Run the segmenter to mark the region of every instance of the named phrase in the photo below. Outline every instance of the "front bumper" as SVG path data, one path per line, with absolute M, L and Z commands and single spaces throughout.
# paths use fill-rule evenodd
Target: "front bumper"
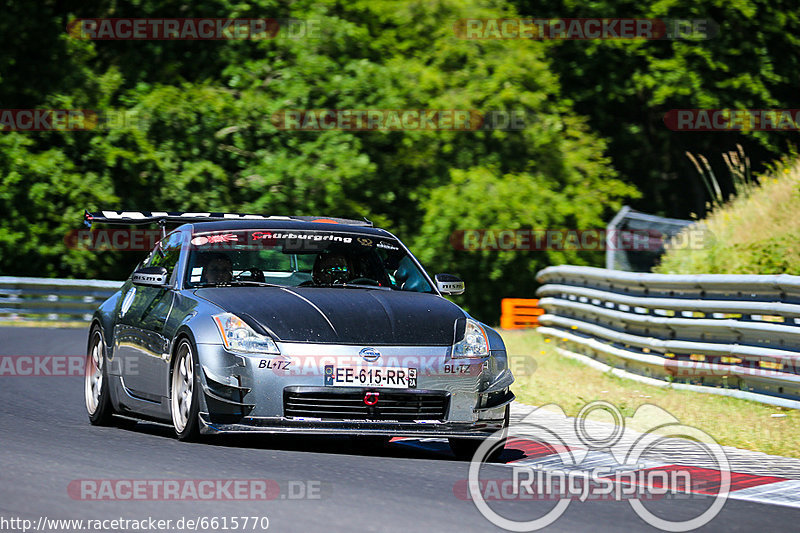
M 440 347 L 379 347 L 387 366 L 399 366 L 389 361 L 400 360 L 400 366 L 419 366 L 416 389 L 392 389 L 397 392 L 414 394 L 439 393 L 448 396 L 448 406 L 443 416 L 429 417 L 436 419 L 388 420 L 388 415 L 371 421 L 369 416 L 292 416 L 284 404 L 284 392 L 290 390 L 302 392 L 311 390 L 335 392 L 342 389 L 361 394 L 385 389 L 365 387 L 323 387 L 323 366 L 331 361 L 345 365 L 351 364 L 360 347 L 320 345 L 280 345 L 282 356 L 251 357 L 228 353 L 221 346 L 200 344 L 198 348 L 203 392 L 200 412 L 201 432 L 205 434 L 226 433 L 290 433 L 483 438 L 503 428 L 506 407 L 515 398 L 508 388 L 514 379 L 507 367 L 505 352 L 494 352 L 486 359 L 473 361 L 463 373 L 453 374 L 453 367 L 448 371 L 445 365 L 464 362 L 449 360 L 449 349 Z M 281 361 L 292 361 L 287 368 Z
M 475 410 L 477 421 L 469 422 L 436 421 L 432 420 L 410 422 L 392 421 L 382 421 L 285 417 L 257 417 L 245 416 L 234 422 L 214 422 L 208 412 L 200 414 L 201 434 L 238 433 L 293 433 L 327 435 L 355 435 L 366 436 L 370 435 L 414 437 L 439 437 L 484 438 L 504 428 L 506 423 L 505 414 L 507 406 L 516 398 L 511 391 L 506 391 L 495 405 Z

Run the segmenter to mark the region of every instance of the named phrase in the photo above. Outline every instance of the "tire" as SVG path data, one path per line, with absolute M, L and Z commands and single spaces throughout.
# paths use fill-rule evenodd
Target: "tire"
M 104 341 L 101 328 L 95 324 L 90 331 L 85 367 L 84 392 L 86 409 L 91 424 L 101 426 L 111 425 L 113 419 L 113 408 L 111 404 L 108 384 Z
M 196 352 L 192 344 L 187 338 L 183 338 L 179 343 L 175 353 L 175 360 L 172 370 L 170 393 L 170 410 L 176 437 L 182 441 L 190 441 L 197 440 L 199 436 L 199 404 L 200 386 L 196 371 L 197 365 Z
M 488 439 L 449 438 L 449 444 L 454 455 L 460 460 L 471 461 L 479 447 Z M 500 443 L 494 447 L 489 455 L 483 460 L 486 462 L 497 462 L 502 455 L 506 443 L 510 418 L 510 407 L 506 406 L 503 429 L 501 438 L 496 440 Z

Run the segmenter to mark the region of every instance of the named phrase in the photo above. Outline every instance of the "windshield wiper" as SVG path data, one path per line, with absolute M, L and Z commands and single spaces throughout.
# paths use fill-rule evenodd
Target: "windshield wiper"
M 232 281 L 221 283 L 201 282 L 194 285 L 199 288 L 210 287 L 221 287 L 244 286 L 253 286 L 276 287 L 285 287 L 282 285 L 274 284 L 263 282 L 248 280 L 232 280 Z
M 282 285 L 264 282 L 255 281 L 251 280 L 235 280 L 228 283 L 231 285 L 253 285 L 257 286 L 276 287 L 285 287 Z
M 392 290 L 393 287 L 376 285 L 366 284 L 342 283 L 334 283 L 332 284 L 319 284 L 311 285 L 309 286 L 332 288 L 348 288 L 367 289 L 388 290 Z

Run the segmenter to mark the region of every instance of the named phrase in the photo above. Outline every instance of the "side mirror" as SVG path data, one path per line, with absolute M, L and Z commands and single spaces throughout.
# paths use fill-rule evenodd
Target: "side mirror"
M 443 294 L 448 295 L 459 295 L 464 293 L 465 289 L 465 284 L 461 279 L 454 275 L 441 273 L 434 276 L 438 290 Z
M 168 283 L 168 272 L 166 268 L 162 266 L 152 266 L 136 270 L 132 275 L 132 281 L 134 285 L 164 288 Z

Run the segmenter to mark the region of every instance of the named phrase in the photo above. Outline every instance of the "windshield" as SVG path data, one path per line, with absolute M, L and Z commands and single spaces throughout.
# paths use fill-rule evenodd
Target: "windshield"
M 188 288 L 245 285 L 273 285 L 289 287 L 313 287 L 366 288 L 434 293 L 433 289 L 423 273 L 395 239 L 331 231 L 275 230 L 254 229 L 196 234 L 192 236 L 185 283 Z

